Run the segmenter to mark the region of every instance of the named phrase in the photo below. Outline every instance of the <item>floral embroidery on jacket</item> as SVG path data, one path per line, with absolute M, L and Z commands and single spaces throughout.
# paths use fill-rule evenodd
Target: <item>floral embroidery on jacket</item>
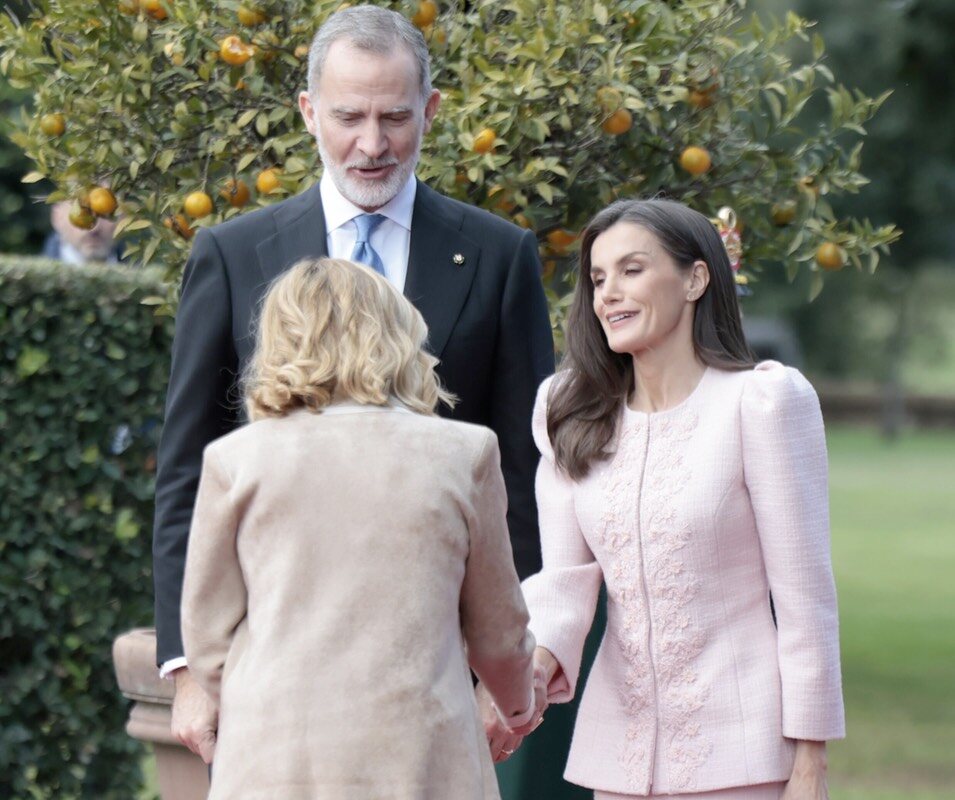
M 635 500 L 639 495 L 643 466 L 639 458 L 642 439 L 647 434 L 643 426 L 634 423 L 621 427 L 615 454 L 604 467 L 601 483 L 604 511 L 596 538 L 603 551 L 601 556 L 610 604 L 608 610 L 608 633 L 616 638 L 626 663 L 626 670 L 620 690 L 622 704 L 629 720 L 618 760 L 634 788 L 638 790 L 646 778 L 655 727 L 652 723 L 651 695 L 653 688 L 647 645 L 648 637 L 648 614 L 643 598 L 639 546 L 634 534 L 637 530 L 637 509 Z
M 698 415 L 692 411 L 664 420 L 651 435 L 652 459 L 647 466 L 648 479 L 641 507 L 650 514 L 646 527 L 647 550 L 645 554 L 653 633 L 661 740 L 658 744 L 668 760 L 671 786 L 684 791 L 696 786 L 696 774 L 712 750 L 712 742 L 703 736 L 696 715 L 708 699 L 708 688 L 700 683 L 693 665 L 707 641 L 702 631 L 694 627 L 686 609 L 700 590 L 699 578 L 688 570 L 681 553 L 689 542 L 693 532 L 680 520 L 680 494 L 693 477 L 676 445 L 688 441 L 698 425 Z
M 693 533 L 679 518 L 679 495 L 693 477 L 676 445 L 690 440 L 699 420 L 696 413 L 685 411 L 678 416 L 622 423 L 617 449 L 600 478 L 605 509 L 597 535 L 609 596 L 608 633 L 616 637 L 627 664 L 620 697 L 629 719 L 619 761 L 633 791 L 645 791 L 653 779 L 654 758 L 665 757 L 670 765 L 670 779 L 674 787 L 690 790 L 696 783 L 696 772 L 713 749 L 694 717 L 707 700 L 708 689 L 701 685 L 692 664 L 705 645 L 705 636 L 694 628 L 686 609 L 699 590 L 699 579 L 689 572 L 680 554 Z

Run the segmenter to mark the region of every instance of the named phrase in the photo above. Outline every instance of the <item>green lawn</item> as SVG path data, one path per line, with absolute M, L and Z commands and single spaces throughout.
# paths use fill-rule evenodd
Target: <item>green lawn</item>
M 955 795 L 955 489 L 955 433 L 909 433 L 893 444 L 883 442 L 872 431 L 837 428 L 830 433 L 831 493 L 834 562 L 839 592 L 848 737 L 830 747 L 832 800 L 948 800 Z

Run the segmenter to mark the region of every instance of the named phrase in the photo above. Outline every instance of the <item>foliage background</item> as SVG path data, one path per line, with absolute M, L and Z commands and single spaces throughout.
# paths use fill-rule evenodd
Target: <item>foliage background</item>
M 28 91 L 12 89 L 6 80 L 0 75 L 0 219 L 4 220 L 0 228 L 0 253 L 35 253 L 41 248 L 44 235 L 48 229 L 49 211 L 37 196 L 49 192 L 50 186 L 43 184 L 28 186 L 21 183 L 21 177 L 31 170 L 30 163 L 20 147 L 12 143 L 5 134 L 12 126 L 13 121 L 29 101 Z
M 890 389 L 955 394 L 955 225 L 951 224 L 955 197 L 955 109 L 955 49 L 951 46 L 955 25 L 955 6 L 947 0 L 845 0 L 837 4 L 813 0 L 761 0 L 760 5 L 780 13 L 789 6 L 815 20 L 827 43 L 827 62 L 840 78 L 866 92 L 893 91 L 868 126 L 865 149 L 866 174 L 872 181 L 860 195 L 833 198 L 836 215 L 865 213 L 896 221 L 905 232 L 872 280 L 844 271 L 827 283 L 826 291 L 811 305 L 799 301 L 807 287 L 800 276 L 795 291 L 771 269 L 765 272 L 755 297 L 746 302 L 752 313 L 784 317 L 796 327 L 805 353 L 807 369 L 818 375 L 865 380 L 887 385 Z M 828 110 L 810 105 L 806 112 L 822 120 Z
M 69 269 L 53 262 L 0 256 L 0 497 L 0 652 L 0 797 L 129 800 L 139 783 L 140 746 L 123 731 L 128 707 L 117 691 L 111 660 L 111 642 L 118 633 L 152 620 L 150 548 L 155 452 L 164 395 L 173 321 L 141 302 L 161 289 L 159 273 L 93 266 Z
M 675 4 L 658 0 L 582 0 L 573 4 L 548 0 L 465 0 L 443 3 L 435 23 L 425 26 L 445 104 L 424 153 L 420 175 L 441 189 L 537 230 L 549 273 L 560 273 L 570 242 L 585 220 L 614 197 L 667 192 L 713 217 L 721 206 L 731 203 L 742 221 L 747 269 L 784 261 L 791 274 L 808 270 L 813 294 L 822 289 L 823 275 L 814 258 L 819 244 L 833 241 L 858 268 L 873 269 L 895 229 L 833 213 L 830 199 L 865 185 L 860 169 L 862 129 L 884 99 L 841 87 L 823 60 L 824 44 L 795 13 L 765 24 L 748 14 L 745 0 L 703 0 Z M 27 26 L 0 25 L 0 40 L 7 48 L 0 65 L 13 84 L 35 90 L 36 116 L 24 118 L 14 137 L 37 164 L 30 181 L 48 177 L 58 186 L 54 197 L 77 197 L 92 183 L 107 183 L 119 197 L 123 229 L 140 237 L 128 254 L 147 263 L 158 258 L 175 278 L 188 245 L 188 220 L 176 220 L 187 194 L 200 189 L 216 199 L 216 209 L 199 224 L 211 224 L 241 212 L 217 197 L 228 179 L 242 179 L 251 187 L 262 169 L 281 168 L 280 187 L 255 201 L 264 204 L 306 187 L 317 178 L 316 150 L 300 122 L 294 100 L 305 79 L 302 45 L 339 0 L 261 2 L 265 21 L 246 27 L 237 22 L 237 1 L 176 0 L 162 19 L 73 0 L 46 3 Z M 240 65 L 224 64 L 219 45 L 227 34 L 255 46 L 255 56 Z M 706 148 L 713 165 L 705 174 L 690 174 L 678 161 L 689 146 Z M 37 115 L 64 113 L 67 133 L 51 139 L 39 130 Z M 796 217 L 788 224 L 773 224 L 774 203 L 791 204 Z M 816 96 L 829 107 L 825 119 L 804 117 L 804 108 Z M 475 138 L 484 128 L 496 132 L 494 148 L 476 153 Z M 619 112 L 629 119 L 620 135 L 609 135 L 601 126 Z M 394 0 L 380 3 L 413 16 L 418 0 Z M 565 301 L 567 287 L 557 284 L 554 289 Z

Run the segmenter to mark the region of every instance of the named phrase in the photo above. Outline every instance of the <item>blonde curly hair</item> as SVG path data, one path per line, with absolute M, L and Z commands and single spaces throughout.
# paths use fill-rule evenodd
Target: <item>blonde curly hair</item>
M 343 259 L 315 258 L 299 261 L 270 286 L 260 314 L 255 351 L 242 380 L 243 394 L 249 418 L 280 417 L 299 407 L 316 413 L 334 401 L 350 400 L 365 404 L 386 405 L 394 398 L 414 412 L 431 415 L 440 401 L 453 408 L 455 398 L 441 387 L 433 368 L 439 361 L 423 349 L 428 331 L 421 314 L 385 278 L 367 267 Z

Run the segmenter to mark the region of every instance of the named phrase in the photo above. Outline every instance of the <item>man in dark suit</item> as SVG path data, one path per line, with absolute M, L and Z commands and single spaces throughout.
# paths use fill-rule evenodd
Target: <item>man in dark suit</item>
M 182 576 L 189 529 L 204 445 L 240 424 L 235 382 L 253 351 L 255 314 L 269 282 L 303 256 L 331 255 L 363 261 L 383 273 L 420 309 L 430 329 L 429 348 L 441 361 L 438 371 L 445 386 L 461 399 L 452 416 L 491 427 L 498 434 L 509 501 L 508 519 L 516 565 L 522 578 L 538 570 L 540 555 L 533 485 L 537 456 L 529 425 L 537 385 L 553 370 L 552 341 L 534 235 L 491 215 L 440 195 L 413 177 L 423 135 L 429 131 L 441 98 L 431 87 L 428 49 L 419 31 L 397 13 L 364 5 L 335 13 L 323 26 L 310 47 L 308 89 L 298 100 L 307 128 L 316 138 L 325 170 L 320 182 L 297 197 L 198 232 L 183 278 L 157 478 L 154 565 L 158 658 L 163 674 L 174 674 L 177 685 L 172 728 L 180 740 L 209 761 L 215 734 L 215 712 L 190 676 L 182 654 L 179 619 Z

